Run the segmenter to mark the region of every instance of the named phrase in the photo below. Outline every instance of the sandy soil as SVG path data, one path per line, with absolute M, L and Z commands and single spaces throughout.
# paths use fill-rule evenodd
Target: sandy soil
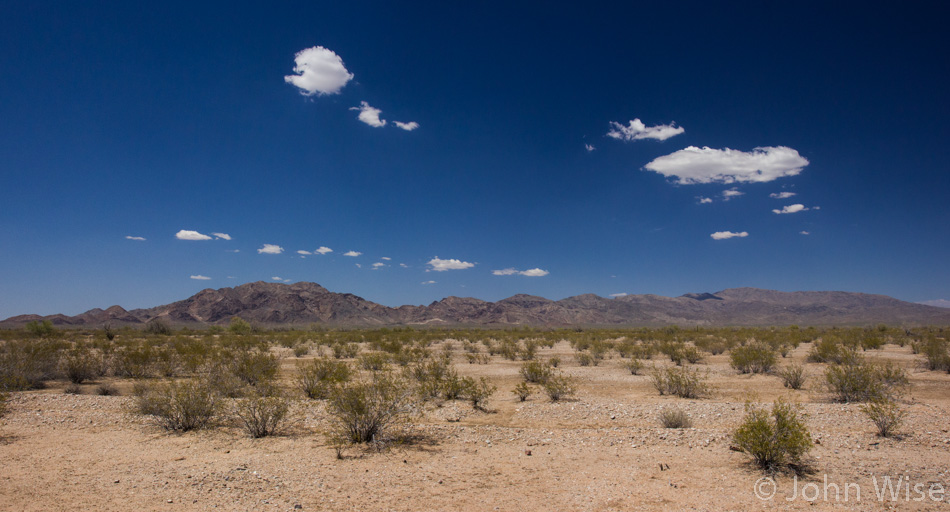
M 810 390 L 787 391 L 776 376 L 738 376 L 724 355 L 712 357 L 699 367 L 708 369 L 715 392 L 709 399 L 689 400 L 657 395 L 648 376 L 631 376 L 615 357 L 596 367 L 577 367 L 565 342 L 540 355 L 560 354 L 565 372 L 580 379 L 579 393 L 573 400 L 553 404 L 537 394 L 522 404 L 512 394 L 520 363 L 495 359 L 486 366 L 456 362 L 462 375 L 488 376 L 499 388 L 489 404 L 492 413 L 476 412 L 466 402 L 449 402 L 416 418 L 408 428 L 412 441 L 378 453 L 350 449 L 340 461 L 321 433 L 327 419 L 321 403 L 300 399 L 294 405 L 294 421 L 280 436 L 254 440 L 233 426 L 182 434 L 167 433 L 145 417 L 129 414 L 129 398 L 63 394 L 63 383 L 45 390 L 12 394 L 8 413 L 0 422 L 0 510 L 34 511 L 61 510 L 359 510 L 363 511 L 442 510 L 560 511 L 665 510 L 950 510 L 950 375 L 920 370 L 909 349 L 890 346 L 874 357 L 893 359 L 908 368 L 913 386 L 906 404 L 909 414 L 900 439 L 880 439 L 857 405 L 834 404 L 816 388 L 824 365 L 808 365 Z M 730 434 L 744 416 L 743 404 L 752 392 L 763 403 L 784 395 L 802 403 L 814 440 L 814 473 L 797 481 L 792 475 L 776 475 L 774 488 L 743 454 L 730 450 Z M 694 428 L 678 430 L 660 428 L 657 416 L 663 407 L 678 406 L 692 415 Z M 900 494 L 877 497 L 887 476 Z M 937 484 L 949 491 L 933 500 L 925 492 Z M 790 357 L 802 362 L 809 346 L 805 344 Z M 770 499 L 760 499 L 759 495 L 777 491 Z

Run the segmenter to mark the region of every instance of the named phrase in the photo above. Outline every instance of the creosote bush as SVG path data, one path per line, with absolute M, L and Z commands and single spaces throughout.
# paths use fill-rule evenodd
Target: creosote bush
M 792 364 L 783 368 L 778 371 L 778 375 L 782 379 L 784 387 L 797 390 L 802 388 L 807 378 L 802 365 Z
M 486 410 L 487 400 L 493 395 L 497 388 L 491 384 L 484 376 L 477 381 L 470 377 L 466 377 L 462 379 L 464 383 L 463 397 L 471 403 L 474 409 L 484 411 Z
M 521 382 L 517 385 L 516 385 L 512 392 L 514 394 L 518 397 L 519 401 L 523 402 L 527 400 L 534 391 L 532 387 L 526 382 Z
M 325 399 L 329 397 L 334 387 L 338 386 L 350 380 L 352 372 L 348 364 L 344 362 L 328 359 L 316 358 L 308 362 L 298 362 L 297 368 L 298 372 L 296 380 L 298 386 L 309 399 Z
M 707 395 L 711 392 L 708 383 L 708 376 L 701 375 L 698 370 L 693 370 L 683 367 L 670 367 L 663 369 L 654 367 L 651 377 L 655 387 L 661 395 L 669 394 L 685 398 L 699 398 Z
M 734 348 L 730 354 L 731 366 L 743 374 L 754 373 L 767 373 L 771 371 L 776 364 L 777 358 L 775 350 L 770 345 L 763 343 L 758 342 Z
M 331 438 L 342 444 L 354 444 L 383 441 L 390 436 L 392 428 L 407 418 L 413 405 L 413 390 L 406 381 L 389 373 L 377 373 L 371 377 L 352 381 L 334 389 L 327 403 L 328 411 L 331 417 L 332 426 L 330 434 Z
M 861 411 L 874 423 L 877 428 L 877 435 L 881 437 L 889 437 L 893 436 L 897 428 L 901 426 L 906 415 L 906 413 L 895 398 L 884 396 L 875 398 L 866 403 L 861 405 Z
M 241 422 L 245 429 L 252 438 L 260 438 L 272 435 L 277 431 L 285 419 L 289 409 L 289 404 L 286 398 L 277 390 L 265 390 L 261 392 L 257 392 L 246 398 L 238 399 L 235 404 L 235 414 Z
M 576 391 L 576 380 L 570 377 L 562 374 L 552 374 L 542 383 L 542 387 L 552 402 L 556 402 L 574 395 Z
M 541 361 L 533 360 L 535 361 L 527 361 L 521 366 L 520 373 L 525 382 L 538 384 L 542 384 L 553 375 L 553 371 L 550 365 Z
M 733 442 L 741 451 L 752 456 L 755 463 L 763 469 L 774 471 L 784 467 L 790 467 L 798 471 L 802 470 L 803 457 L 812 449 L 813 443 L 807 427 L 796 406 L 780 399 L 773 404 L 771 412 L 756 406 L 750 402 L 746 404 L 746 415 L 742 423 L 733 433 Z
M 139 413 L 154 416 L 161 426 L 169 430 L 182 432 L 202 428 L 210 425 L 217 420 L 221 405 L 219 395 L 204 381 L 196 379 L 176 382 L 152 383 L 148 385 L 137 384 L 135 390 L 135 404 Z
M 692 427 L 692 421 L 689 415 L 683 410 L 676 408 L 668 408 L 662 410 L 659 415 L 660 422 L 664 428 L 679 429 L 688 428 Z
M 825 375 L 827 389 L 833 394 L 835 401 L 847 403 L 872 401 L 881 398 L 896 397 L 910 383 L 904 370 L 889 362 L 881 364 L 877 363 L 860 362 L 850 364 L 834 365 L 827 368 Z

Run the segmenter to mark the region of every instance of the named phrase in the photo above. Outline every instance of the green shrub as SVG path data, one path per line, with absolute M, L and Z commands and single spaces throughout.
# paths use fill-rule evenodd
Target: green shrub
M 877 435 L 881 437 L 891 437 L 902 424 L 906 414 L 899 404 L 896 399 L 886 396 L 875 398 L 866 403 L 861 405 L 862 412 L 874 423 L 878 430 Z
M 118 396 L 119 392 L 117 388 L 113 385 L 109 383 L 104 383 L 97 386 L 96 390 L 96 394 L 102 396 Z
M 147 322 L 144 330 L 146 334 L 161 335 L 171 335 L 172 331 L 168 324 L 164 321 L 160 319 L 154 319 Z
M 229 367 L 235 376 L 251 386 L 255 386 L 272 382 L 276 377 L 280 367 L 280 359 L 274 354 L 261 350 L 240 350 L 227 356 L 229 363 Z
M 493 395 L 497 388 L 489 383 L 489 381 L 483 376 L 477 381 L 469 377 L 463 378 L 464 384 L 464 388 L 463 397 L 471 403 L 474 409 L 484 411 L 488 399 Z
M 834 338 L 824 338 L 813 344 L 812 348 L 807 357 L 808 361 L 818 363 L 847 364 L 853 363 L 860 358 L 855 350 L 847 346 L 840 341 Z
M 776 351 L 768 344 L 756 342 L 743 346 L 735 347 L 730 354 L 731 364 L 733 368 L 744 374 L 768 373 L 773 369 L 777 361 Z
M 552 375 L 553 371 L 547 363 L 540 361 L 528 361 L 521 366 L 520 373 L 526 382 L 529 383 L 543 384 Z
M 368 352 L 359 355 L 357 359 L 362 368 L 369 371 L 380 371 L 387 368 L 391 359 L 391 358 L 386 352 Z
M 64 389 L 64 394 L 72 394 L 77 395 L 82 394 L 82 389 L 80 385 L 76 383 L 70 382 Z
M 329 397 L 334 387 L 338 386 L 350 380 L 352 371 L 347 363 L 328 359 L 316 358 L 306 363 L 298 362 L 297 384 L 309 399 L 325 399 Z
M 289 409 L 289 404 L 286 398 L 279 393 L 272 391 L 263 393 L 258 392 L 249 397 L 236 400 L 235 414 L 241 422 L 245 429 L 252 438 L 260 438 L 275 434 L 286 417 Z
M 542 384 L 544 390 L 552 402 L 556 402 L 574 395 L 576 391 L 576 381 L 572 378 L 568 376 L 560 374 L 556 374 L 548 377 Z
M 210 425 L 217 419 L 220 409 L 220 400 L 218 395 L 205 381 L 193 380 L 159 383 L 136 387 L 136 407 L 140 413 L 153 416 L 164 429 L 176 431 L 186 431 L 203 428 Z
M 50 320 L 43 320 L 41 321 L 34 321 L 28 322 L 25 326 L 26 330 L 35 337 L 46 338 L 53 337 L 58 333 Z
M 533 388 L 526 382 L 520 382 L 512 391 L 519 399 L 519 401 L 523 402 L 527 400 L 529 396 L 533 393 Z
M 356 357 L 359 352 L 359 345 L 356 343 L 334 343 L 331 347 L 334 357 L 338 359 L 351 359 Z
M 950 372 L 950 352 L 947 341 L 931 336 L 927 341 L 920 344 L 919 348 L 919 352 L 925 356 L 927 369 L 933 371 L 946 371 Z
M 7 404 L 8 398 L 6 394 L 0 391 L 0 419 L 6 414 L 7 410 Z
M 629 371 L 633 375 L 639 375 L 642 371 L 644 366 L 641 360 L 635 359 L 631 359 L 623 364 L 623 367 Z
M 852 364 L 834 365 L 827 368 L 825 375 L 827 388 L 834 396 L 834 400 L 840 402 L 865 402 L 894 396 L 900 393 L 909 383 L 906 373 L 898 367 L 890 363 L 880 364 L 862 362 Z
M 341 443 L 353 444 L 382 441 L 389 437 L 393 428 L 407 418 L 413 404 L 413 393 L 411 387 L 403 380 L 386 373 L 379 373 L 372 376 L 371 380 L 356 380 L 334 389 L 327 403 L 332 425 L 330 434 L 331 438 Z
M 247 335 L 252 334 L 253 330 L 252 326 L 245 320 L 236 316 L 231 319 L 229 323 L 228 330 L 231 334 L 240 335 Z
M 680 429 L 692 427 L 692 421 L 689 415 L 684 410 L 673 408 L 668 408 L 661 411 L 659 415 L 660 422 L 664 428 Z
M 778 371 L 778 374 L 782 380 L 784 387 L 798 390 L 802 388 L 807 378 L 803 366 L 801 365 L 792 364 Z
M 60 343 L 47 339 L 13 339 L 0 345 L 0 390 L 20 390 L 43 387 L 44 381 L 56 378 L 57 374 Z
M 697 370 L 691 370 L 687 368 L 675 367 L 671 367 L 664 369 L 654 368 L 651 376 L 655 387 L 661 395 L 668 394 L 678 396 L 682 398 L 699 398 L 708 395 L 710 391 L 708 384 L 708 376 L 701 375 Z
M 747 402 L 745 419 L 733 433 L 733 441 L 739 450 L 752 456 L 755 463 L 766 470 L 775 470 L 783 466 L 789 466 L 800 470 L 803 457 L 811 450 L 813 443 L 804 419 L 800 417 L 797 407 L 780 399 L 774 403 L 771 412 Z

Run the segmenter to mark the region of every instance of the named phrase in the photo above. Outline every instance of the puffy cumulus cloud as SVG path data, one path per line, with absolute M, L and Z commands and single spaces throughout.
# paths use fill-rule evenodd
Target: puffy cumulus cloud
M 212 237 L 193 230 L 181 230 L 175 234 L 176 239 L 185 240 L 199 241 L 204 240 L 211 240 Z
M 707 197 L 703 197 L 701 196 L 697 198 L 699 200 L 699 204 L 709 204 L 713 202 L 713 199 Z
M 210 234 L 213 236 L 217 239 L 230 240 L 232 239 L 230 235 L 225 233 L 214 233 L 214 232 Z
M 784 206 L 781 210 L 777 209 L 773 209 L 772 212 L 776 214 L 788 214 L 806 211 L 809 209 L 802 204 L 793 204 L 791 205 Z
M 363 253 L 356 251 L 352 250 L 343 254 L 344 256 L 351 257 L 357 257 L 363 254 Z
M 616 293 L 608 295 L 611 297 L 616 298 L 624 297 L 628 295 L 628 293 Z
M 731 189 L 723 190 L 722 195 L 725 201 L 727 201 L 733 198 L 738 197 L 744 195 L 744 192 L 739 191 L 736 187 Z
M 284 76 L 285 81 L 301 89 L 301 94 L 309 96 L 316 94 L 321 95 L 338 94 L 343 87 L 355 76 L 345 68 L 341 57 L 334 52 L 321 46 L 303 49 L 295 55 L 294 75 Z
M 759 147 L 750 152 L 745 152 L 728 148 L 722 149 L 690 146 L 671 154 L 659 157 L 645 165 L 644 169 L 658 173 L 668 178 L 675 178 L 678 184 L 768 182 L 780 178 L 799 174 L 809 162 L 794 149 L 782 146 L 772 147 Z
M 665 140 L 685 132 L 682 127 L 675 126 L 675 121 L 667 125 L 646 126 L 638 117 L 625 126 L 616 122 L 609 122 L 612 128 L 606 135 L 619 140 L 630 141 L 646 139 Z
M 324 255 L 333 252 L 331 248 L 323 246 L 321 246 L 321 247 L 315 250 L 314 253 Z
M 476 265 L 473 263 L 467 262 L 456 259 L 441 259 L 437 256 L 426 263 L 431 267 L 425 271 L 435 271 L 440 272 L 450 270 L 458 270 L 471 268 Z
M 399 128 L 406 131 L 412 131 L 416 129 L 420 126 L 417 122 L 413 121 L 405 123 L 398 121 L 394 121 L 394 124 Z M 382 122 L 385 124 L 385 121 Z
M 211 278 L 206 276 L 200 275 L 192 275 L 191 274 L 190 279 L 197 280 L 210 280 Z
M 548 271 L 538 268 L 522 271 L 512 268 L 505 268 L 507 269 L 493 270 L 492 274 L 497 276 L 520 275 L 530 277 L 542 277 L 548 275 Z
M 793 192 L 789 192 L 785 191 L 785 192 L 776 193 L 772 193 L 768 196 L 771 198 L 778 199 L 786 199 L 792 197 L 796 195 L 797 194 Z
M 144 241 L 147 239 L 146 238 L 138 236 L 132 236 L 128 235 L 130 236 L 125 236 L 125 239 L 137 241 Z
M 285 251 L 283 248 L 277 245 L 273 244 L 265 244 L 260 248 L 256 250 L 260 254 L 280 254 Z
M 585 144 L 585 150 L 589 152 L 592 152 L 596 150 L 596 147 L 590 144 Z
M 748 233 L 744 231 L 742 232 L 720 231 L 722 232 L 716 232 L 709 235 L 715 240 L 721 240 L 728 239 L 736 237 L 747 237 Z
M 361 105 L 358 107 L 351 107 L 350 110 L 357 110 L 360 112 L 357 119 L 362 122 L 373 127 L 381 127 L 385 126 L 387 122 L 379 117 L 382 111 L 369 105 L 366 101 L 361 101 Z

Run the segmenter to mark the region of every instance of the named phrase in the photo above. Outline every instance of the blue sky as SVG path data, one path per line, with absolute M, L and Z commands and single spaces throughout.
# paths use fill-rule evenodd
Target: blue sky
M 25 313 L 79 313 L 93 307 L 148 307 L 179 300 L 201 290 L 260 280 L 311 281 L 387 305 L 424 304 L 452 295 L 496 300 L 521 292 L 558 299 L 583 293 L 676 295 L 744 286 L 787 290 L 840 290 L 887 294 L 909 301 L 950 299 L 948 72 L 950 46 L 943 24 L 950 12 L 939 3 L 760 2 L 586 3 L 319 2 L 266 4 L 165 2 L 144 8 L 132 2 L 5 2 L 0 27 L 0 182 L 5 193 L 0 212 L 0 318 Z

